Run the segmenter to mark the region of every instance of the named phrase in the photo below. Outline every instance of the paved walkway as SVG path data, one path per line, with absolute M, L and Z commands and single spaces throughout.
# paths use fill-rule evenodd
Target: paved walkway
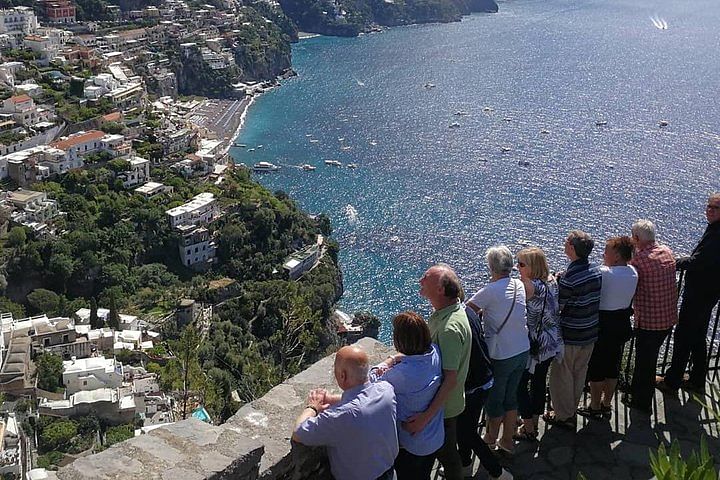
M 576 480 L 581 472 L 588 480 L 625 479 L 636 479 L 647 480 L 653 478 L 649 465 L 649 451 L 656 449 L 661 441 L 667 445 L 673 440 L 679 441 L 684 456 L 699 448 L 701 432 L 707 436 L 710 452 L 716 459 L 720 459 L 720 425 L 708 411 L 685 392 L 681 391 L 675 399 L 656 391 L 654 414 L 650 416 L 629 409 L 618 400 L 614 406 L 612 418 L 608 420 L 589 420 L 578 416 L 577 432 L 572 432 L 540 423 L 540 437 L 538 442 L 522 442 L 517 445 L 513 457 L 503 456 L 501 461 L 517 480 Z M 483 480 L 488 478 L 487 474 L 475 459 L 475 480 Z M 709 389 L 705 401 L 717 407 L 720 403 L 720 398 L 711 398 Z M 433 478 L 442 480 L 442 474 L 436 472 Z

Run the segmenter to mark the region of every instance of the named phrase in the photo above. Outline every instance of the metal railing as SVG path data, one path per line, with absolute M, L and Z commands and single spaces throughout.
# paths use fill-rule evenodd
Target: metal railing
M 709 342 L 707 356 L 707 369 L 709 381 L 717 381 L 720 370 L 720 340 L 718 337 L 718 325 L 720 322 L 720 303 L 714 307 L 714 314 L 708 327 L 708 332 L 712 331 L 708 338 Z M 621 372 L 622 377 L 619 381 L 619 388 L 624 391 L 629 390 L 634 364 L 635 344 L 635 337 L 633 336 L 626 346 L 623 358 L 623 362 Z M 664 374 L 671 362 L 673 346 L 673 339 L 675 328 L 674 326 L 661 349 L 656 368 L 656 373 L 660 375 Z M 678 309 L 682 300 L 685 272 L 681 271 L 678 276 L 677 286 L 678 294 Z M 687 368 L 690 369 L 692 365 L 692 358 Z

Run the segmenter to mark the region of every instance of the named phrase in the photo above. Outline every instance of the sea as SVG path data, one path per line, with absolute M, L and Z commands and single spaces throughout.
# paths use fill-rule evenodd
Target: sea
M 563 242 L 570 229 L 588 230 L 597 241 L 592 259 L 601 261 L 605 238 L 629 233 L 632 222 L 643 217 L 656 222 L 659 239 L 679 254 L 690 252 L 705 228 L 704 207 L 709 192 L 720 190 L 720 2 L 713 0 L 501 0 L 498 14 L 473 14 L 456 23 L 401 27 L 354 38 L 314 37 L 293 46 L 293 66 L 298 75 L 254 101 L 237 141 L 248 146 L 230 150 L 237 162 L 249 165 L 265 160 L 281 166 L 280 171 L 255 175 L 268 189 L 287 191 L 307 213 L 325 213 L 333 220 L 333 236 L 339 243 L 345 290 L 339 306 L 345 311 L 370 310 L 382 319 L 381 340 L 390 340 L 392 315 L 410 308 L 428 316 L 431 307 L 418 294 L 418 280 L 426 268 L 440 261 L 455 267 L 470 294 L 489 281 L 484 255 L 489 246 L 505 244 L 514 252 L 529 244 L 542 247 L 548 255 L 552 270 L 564 270 Z M 317 167 L 313 172 L 297 168 L 305 163 Z M 325 165 L 325 160 L 338 160 L 343 167 Z

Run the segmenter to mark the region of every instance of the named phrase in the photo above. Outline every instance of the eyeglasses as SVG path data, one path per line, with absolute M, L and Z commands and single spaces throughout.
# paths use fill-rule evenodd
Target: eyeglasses
M 526 265 L 525 263 L 518 261 L 517 263 L 518 267 L 525 267 Z
M 708 204 L 707 206 L 706 204 L 706 209 L 710 210 L 714 210 L 715 211 L 720 210 L 720 206 L 716 205 L 714 205 Z

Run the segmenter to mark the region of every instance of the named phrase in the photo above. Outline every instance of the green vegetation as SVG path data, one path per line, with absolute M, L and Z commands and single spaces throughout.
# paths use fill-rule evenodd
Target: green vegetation
M 659 480 L 717 480 L 718 476 L 718 472 L 715 468 L 713 457 L 710 455 L 705 436 L 702 436 L 700 443 L 700 453 L 694 452 L 686 459 L 682 458 L 678 441 L 674 440 L 668 452 L 662 443 L 656 453 L 650 451 L 650 466 L 655 476 Z
M 134 425 L 130 424 L 126 425 L 122 425 L 108 428 L 106 432 L 105 441 L 105 446 L 108 447 L 123 441 L 134 437 Z
M 6 145 L 10 145 L 24 140 L 28 136 L 25 134 L 11 131 L 8 131 L 0 133 L 0 144 Z
M 215 310 L 216 316 L 203 338 L 187 338 L 169 324 L 163 331 L 172 340 L 167 345 L 176 359 L 157 369 L 164 388 L 199 396 L 214 418 L 227 419 L 236 409 L 229 396 L 235 389 L 246 402 L 261 395 L 276 384 L 325 354 L 336 341 L 333 328 L 326 323 L 334 303 L 342 292 L 340 273 L 336 265 L 337 245 L 331 243 L 322 263 L 297 283 L 283 278 L 282 261 L 298 247 L 314 242 L 318 233 L 329 233 L 330 225 L 325 217 L 316 222 L 300 211 L 286 194 L 272 194 L 251 179 L 246 169 L 236 169 L 221 186 L 190 184 L 170 171 L 154 170 L 157 179 L 175 188 L 171 195 L 147 199 L 118 187 L 110 170 L 102 167 L 68 173 L 58 182 L 46 182 L 33 185 L 58 200 L 60 210 L 68 212 L 57 225 L 67 233 L 54 238 L 38 238 L 23 229 L 24 238 L 5 243 L 2 254 L 7 260 L 8 298 L 0 297 L 0 306 L 37 313 L 47 308 L 48 314 L 69 315 L 80 307 L 104 307 L 114 311 L 145 315 L 173 311 L 179 299 L 187 297 L 214 304 L 221 300 L 210 282 L 221 279 L 233 285 L 233 297 Z M 189 270 L 179 262 L 177 233 L 170 229 L 164 210 L 181 204 L 202 190 L 216 193 L 225 213 L 209 227 L 218 245 L 218 262 L 206 273 Z M 43 389 L 54 390 L 59 387 L 59 370 L 53 370 L 52 358 L 39 357 Z M 193 344 L 191 357 L 182 355 Z M 161 345 L 154 352 L 163 356 Z
M 62 383 L 62 375 L 63 367 L 61 357 L 48 353 L 43 353 L 34 359 L 37 370 L 37 382 L 38 388 L 51 392 L 55 392 L 61 389 Z

